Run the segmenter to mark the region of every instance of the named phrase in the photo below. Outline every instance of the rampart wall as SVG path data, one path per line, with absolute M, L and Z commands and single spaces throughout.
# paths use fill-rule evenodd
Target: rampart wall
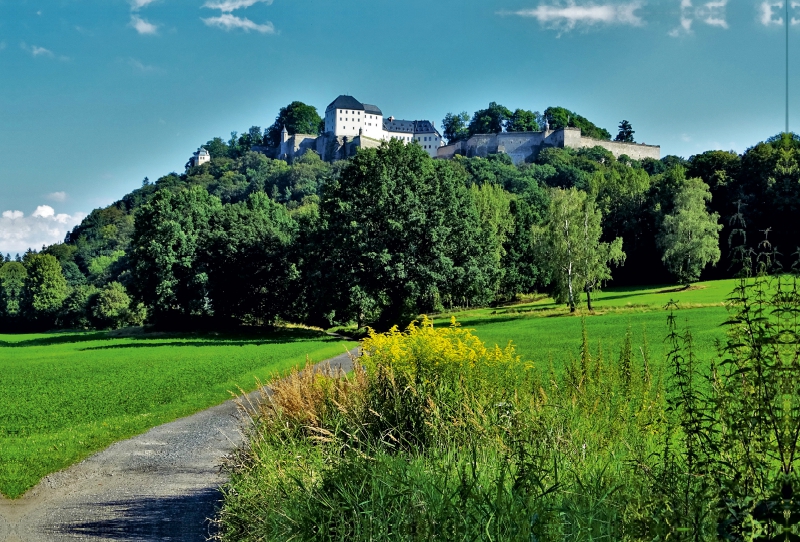
M 600 146 L 612 152 L 615 157 L 626 155 L 634 159 L 651 158 L 660 159 L 660 150 L 659 146 L 601 140 L 582 136 L 580 128 L 562 128 L 557 130 L 537 132 L 505 132 L 497 134 L 477 134 L 466 140 L 438 148 L 437 158 L 450 159 L 457 155 L 472 157 L 483 157 L 498 153 L 508 154 L 516 164 L 532 161 L 542 148 L 552 147 L 563 148 L 588 148 Z

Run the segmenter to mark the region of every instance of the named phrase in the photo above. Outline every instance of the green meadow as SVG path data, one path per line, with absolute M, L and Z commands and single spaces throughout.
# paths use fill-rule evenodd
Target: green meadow
M 223 489 L 224 501 L 220 514 L 223 540 L 589 540 L 650 540 L 675 538 L 689 517 L 682 505 L 683 442 L 665 399 L 676 384 L 667 360 L 670 313 L 680 333 L 692 331 L 694 353 L 702 364 L 718 354 L 717 344 L 726 339 L 727 300 L 738 283 L 730 280 L 695 284 L 691 287 L 610 288 L 596 295 L 592 312 L 584 307 L 572 314 L 549 298 L 536 296 L 503 306 L 433 314 L 435 329 L 421 325 L 402 334 L 379 334 L 366 339 L 371 355 L 364 371 L 351 380 L 331 379 L 323 387 L 313 378 L 299 374 L 274 384 L 276 409 L 261 412 L 244 450 L 227 465 L 232 479 Z M 489 346 L 513 343 L 521 360 L 532 361 L 537 373 L 527 373 L 514 356 L 476 346 L 470 331 Z M 581 357 L 584 327 L 592 355 Z M 714 499 L 704 494 L 694 501 L 700 510 Z M 453 316 L 463 329 L 446 329 Z M 310 398 L 302 404 L 293 399 L 299 395 Z
M 104 332 L 67 332 L 0 336 L 0 494 L 17 498 L 47 474 L 64 468 L 117 441 L 224 401 L 235 391 L 254 389 L 256 381 L 305 362 L 306 355 L 316 362 L 336 355 L 355 345 L 311 331 L 289 329 L 278 334 L 250 335 L 190 334 L 118 336 Z M 667 303 L 672 301 L 678 327 L 692 330 L 698 355 L 707 360 L 716 354 L 715 341 L 724 339 L 723 323 L 727 315 L 724 301 L 736 285 L 734 280 L 702 282 L 687 290 L 670 286 L 639 288 L 610 288 L 595 294 L 593 312 L 583 309 L 572 314 L 549 298 L 534 296 L 521 302 L 498 307 L 435 314 L 436 325 L 447 325 L 453 315 L 463 327 L 471 328 L 485 343 L 503 346 L 512 341 L 521 357 L 545 369 L 551 362 L 557 371 L 579 355 L 584 322 L 593 354 L 617 358 L 628 329 L 635 355 L 658 366 L 667 352 Z
M 176 334 L 172 335 L 144 334 L 122 338 L 105 332 L 66 332 L 42 334 L 0 335 L 0 493 L 11 498 L 19 497 L 47 474 L 64 468 L 117 441 L 143 432 L 150 428 L 223 402 L 240 389 L 253 390 L 257 382 L 307 360 L 320 361 L 342 353 L 356 344 L 307 330 L 288 330 L 278 333 L 255 335 Z
M 565 306 L 558 305 L 549 297 L 534 297 L 528 300 L 499 307 L 457 311 L 433 315 L 437 325 L 446 325 L 453 315 L 462 326 L 473 329 L 485 343 L 505 346 L 510 340 L 522 358 L 533 362 L 541 367 L 546 367 L 551 361 L 557 370 L 579 355 L 584 321 L 593 355 L 618 356 L 628 330 L 631 334 L 631 342 L 640 359 L 646 349 L 652 363 L 657 365 L 666 358 L 667 346 L 664 341 L 668 333 L 668 315 L 673 312 L 679 330 L 691 330 L 695 342 L 696 352 L 705 360 L 717 354 L 716 341 L 725 339 L 725 331 L 721 324 L 727 320 L 725 301 L 736 285 L 735 279 L 699 283 L 686 290 L 672 286 L 609 288 L 593 295 L 593 311 L 589 312 L 584 307 L 571 315 Z M 670 302 L 674 303 L 670 309 L 665 308 Z

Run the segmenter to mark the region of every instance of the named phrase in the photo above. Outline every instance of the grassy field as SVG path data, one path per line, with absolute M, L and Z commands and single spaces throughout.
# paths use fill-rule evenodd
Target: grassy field
M 699 363 L 710 361 L 729 330 L 721 325 L 730 318 L 725 303 L 736 281 L 703 282 L 689 289 L 665 287 L 608 289 L 596 297 L 594 310 L 571 313 L 548 298 L 532 298 L 520 303 L 435 315 L 435 328 L 425 318 L 405 333 L 372 334 L 363 345 L 371 354 L 363 369 L 348 379 L 299 375 L 274 383 L 273 409 L 261 411 L 245 446 L 227 465 L 232 480 L 223 488 L 224 502 L 219 516 L 224 540 L 233 542 L 269 540 L 329 541 L 386 540 L 557 540 L 562 541 L 687 539 L 718 540 L 717 511 L 726 525 L 738 517 L 711 508 L 728 497 L 718 499 L 707 471 L 688 470 L 684 425 L 687 400 L 710 415 L 738 411 L 733 405 L 743 377 L 737 369 L 717 396 L 686 392 L 666 364 L 668 317 L 673 312 L 679 332 L 690 330 Z M 750 387 L 746 388 L 740 434 L 705 432 L 703 443 L 720 442 L 738 451 L 752 436 Z M 490 348 L 512 341 L 519 355 L 545 371 L 532 371 L 508 352 Z M 584 324 L 593 356 L 564 370 L 568 363 L 580 357 Z M 734 464 L 732 451 L 719 462 L 731 473 L 747 472 L 751 463 Z M 666 397 L 677 397 L 679 383 L 684 402 L 675 407 Z M 699 377 L 689 387 L 695 390 L 709 382 Z M 452 315 L 463 328 L 447 328 Z M 740 349 L 738 360 L 746 367 L 747 353 Z M 718 444 L 703 444 L 710 457 Z M 758 429 L 768 435 L 772 427 L 764 422 Z M 551 359 L 555 370 L 552 378 L 546 372 Z M 623 348 L 630 329 L 630 349 Z M 785 348 L 793 357 L 794 342 Z M 650 372 L 640 369 L 646 358 Z
M 641 353 L 640 348 L 648 348 L 651 360 L 656 364 L 663 360 L 667 350 L 664 340 L 668 332 L 666 304 L 673 300 L 676 305 L 675 313 L 679 329 L 690 329 L 696 342 L 697 352 L 702 358 L 708 359 L 716 353 L 715 342 L 726 337 L 721 325 L 727 318 L 725 300 L 736 285 L 735 279 L 699 283 L 688 289 L 665 286 L 638 288 L 610 288 L 594 295 L 592 313 L 582 309 L 571 315 L 565 306 L 555 304 L 551 298 L 546 297 L 500 307 L 458 311 L 433 315 L 437 325 L 446 325 L 454 315 L 462 326 L 473 329 L 478 336 L 487 343 L 504 346 L 511 340 L 522 358 L 540 364 L 547 364 L 551 358 L 556 369 L 564 366 L 571 356 L 577 357 L 581 344 L 581 325 L 584 316 L 590 344 L 594 355 L 601 347 L 604 356 L 618 356 L 626 331 L 630 328 L 634 350 Z
M 149 428 L 215 405 L 229 398 L 231 391 L 255 389 L 256 381 L 305 362 L 306 355 L 316 362 L 336 355 L 355 345 L 313 332 L 296 330 L 275 334 L 255 336 L 187 335 L 115 337 L 105 332 L 0 335 L 0 493 L 11 498 L 17 497 L 33 486 L 44 476 L 78 461 L 118 440 L 143 432 Z

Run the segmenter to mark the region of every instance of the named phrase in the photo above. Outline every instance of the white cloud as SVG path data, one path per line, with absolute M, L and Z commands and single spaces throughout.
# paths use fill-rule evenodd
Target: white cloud
M 160 71 L 156 66 L 149 65 L 145 64 L 139 60 L 134 58 L 129 58 L 127 62 L 130 66 L 143 73 L 150 73 Z
M 759 5 L 760 21 L 764 26 L 777 25 L 783 25 L 785 20 L 781 17 L 777 18 L 778 19 L 773 18 L 774 13 L 773 9 L 785 7 L 783 2 L 776 2 L 764 1 Z
M 218 9 L 224 13 L 228 13 L 241 8 L 246 8 L 258 3 L 264 3 L 271 5 L 273 0 L 210 0 L 205 3 L 203 7 L 214 9 Z
M 55 212 L 53 208 L 47 205 L 39 205 L 31 216 L 36 217 L 46 218 L 55 216 Z
M 712 26 L 716 26 L 727 29 L 728 25 L 725 16 L 725 9 L 728 0 L 715 0 L 706 3 L 698 9 L 697 16 L 705 23 Z
M 132 11 L 137 11 L 142 8 L 156 1 L 157 0 L 131 0 L 130 2 Z
M 681 0 L 681 6 L 680 25 L 667 33 L 673 37 L 677 37 L 691 33 L 693 21 L 697 20 L 708 25 L 728 29 L 728 24 L 726 18 L 725 10 L 728 0 L 714 0 L 704 3 L 698 7 L 694 7 L 691 0 Z
M 157 26 L 135 15 L 131 15 L 131 19 L 130 24 L 139 34 L 148 34 L 152 35 L 157 33 Z
M 35 46 L 31 46 L 29 47 L 23 43 L 21 46 L 23 49 L 29 52 L 35 57 L 43 56 L 52 58 L 55 56 L 53 52 L 43 47 Z
M 52 193 L 51 193 L 46 196 L 47 198 L 53 201 L 64 202 L 67 198 L 67 193 L 64 191 L 57 191 Z
M 274 26 L 270 21 L 263 24 L 258 24 L 246 18 L 240 18 L 224 12 L 221 16 L 202 19 L 205 24 L 209 26 L 216 26 L 227 31 L 234 29 L 241 29 L 247 32 L 251 30 L 265 34 L 275 34 Z
M 61 213 L 57 214 L 51 206 L 41 205 L 29 216 L 25 216 L 23 212 L 18 210 L 6 210 L 0 216 L 0 253 L 23 253 L 29 248 L 40 249 L 42 245 L 48 245 L 63 241 L 67 233 L 84 218 L 85 214 L 80 212 L 72 215 Z
M 623 24 L 635 26 L 640 26 L 644 22 L 635 12 L 643 5 L 639 1 L 623 4 L 590 4 L 578 5 L 571 1 L 564 6 L 554 5 L 540 5 L 536 8 L 515 11 L 510 14 L 525 17 L 535 18 L 543 25 L 564 30 L 571 30 L 580 24 L 584 25 L 605 24 Z

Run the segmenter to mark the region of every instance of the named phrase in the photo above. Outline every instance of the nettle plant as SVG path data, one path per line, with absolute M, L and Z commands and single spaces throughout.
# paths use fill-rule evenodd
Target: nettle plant
M 662 455 L 664 471 L 677 475 L 661 481 L 671 485 L 670 522 L 678 532 L 691 535 L 691 539 L 754 540 L 800 540 L 800 481 L 797 468 L 800 458 L 800 297 L 798 265 L 788 274 L 776 269 L 776 253 L 765 240 L 757 253 L 742 251 L 743 258 L 754 262 L 757 273 L 743 273 L 729 299 L 728 339 L 719 348 L 719 357 L 705 373 L 700 373 L 693 351 L 691 334 L 678 332 L 674 312 L 670 317 L 670 360 L 672 371 L 672 395 L 670 403 L 680 435 L 682 454 L 670 454 L 667 447 Z

